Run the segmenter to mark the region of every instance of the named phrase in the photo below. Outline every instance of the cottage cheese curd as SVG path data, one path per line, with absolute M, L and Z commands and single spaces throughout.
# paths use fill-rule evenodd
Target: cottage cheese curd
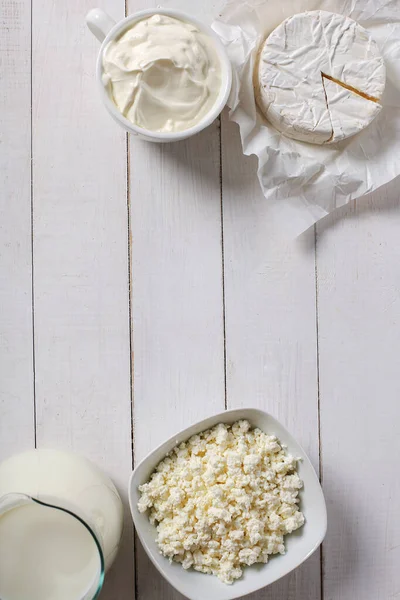
M 195 25 L 164 15 L 156 14 L 135 23 L 119 37 L 108 44 L 103 56 L 103 82 L 120 112 L 135 125 L 151 131 L 166 132 L 173 132 L 185 130 L 194 126 L 207 114 L 216 102 L 221 86 L 221 64 L 212 38 L 198 29 Z
M 191 438 L 173 449 L 157 467 L 149 482 L 139 487 L 141 497 L 137 507 L 141 513 L 149 510 L 150 522 L 157 525 L 157 542 L 163 555 L 182 564 L 185 569 L 193 568 L 204 573 L 217 575 L 224 583 L 229 584 L 241 577 L 243 566 L 267 562 L 270 554 L 285 553 L 284 536 L 302 526 L 305 518 L 298 508 L 298 494 L 303 485 L 296 471 L 297 459 L 287 453 L 275 436 L 265 434 L 259 429 L 251 429 L 249 421 L 241 420 L 232 425 L 220 424 Z

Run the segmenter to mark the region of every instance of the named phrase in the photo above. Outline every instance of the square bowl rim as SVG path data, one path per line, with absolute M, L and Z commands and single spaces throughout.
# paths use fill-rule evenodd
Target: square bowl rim
M 315 542 L 311 548 L 295 564 L 289 565 L 286 571 L 272 580 L 253 586 L 246 591 L 234 592 L 235 585 L 229 586 L 233 593 L 224 596 L 224 600 L 233 600 L 255 592 L 272 584 L 296 569 L 316 551 L 325 537 L 327 529 L 327 515 L 326 504 L 322 488 L 317 474 L 306 452 L 296 439 L 284 425 L 270 413 L 255 407 L 237 408 L 214 413 L 198 421 L 179 431 L 160 444 L 147 454 L 136 466 L 130 476 L 128 492 L 131 515 L 139 538 L 148 557 L 159 572 L 170 585 L 190 600 L 198 600 L 198 596 L 188 596 L 188 592 L 180 586 L 179 577 L 170 577 L 169 573 L 156 560 L 143 534 L 140 519 L 142 514 L 138 512 L 136 504 L 133 499 L 133 489 L 142 483 L 136 481 L 137 475 L 152 458 L 162 451 L 164 455 L 154 461 L 154 465 L 150 467 L 151 473 L 165 455 L 180 443 L 186 441 L 192 436 L 213 427 L 219 423 L 231 424 L 239 420 L 249 420 L 252 427 L 259 427 L 256 421 L 262 418 L 277 424 L 300 451 L 302 463 L 314 478 L 319 488 L 319 501 L 323 510 L 323 516 Z M 218 600 L 217 595 L 211 600 Z M 271 435 L 275 432 L 264 432 Z

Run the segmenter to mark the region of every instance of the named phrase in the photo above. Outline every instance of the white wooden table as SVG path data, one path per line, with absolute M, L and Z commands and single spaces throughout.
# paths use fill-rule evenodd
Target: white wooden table
M 192 140 L 167 147 L 130 139 L 113 123 L 101 105 L 93 77 L 98 44 L 85 28 L 84 17 L 94 0 L 1 0 L 0 83 L 1 186 L 0 203 L 0 458 L 35 446 L 69 449 L 86 455 L 108 471 L 125 497 L 132 465 L 173 432 L 224 407 L 259 406 L 281 419 L 305 447 L 321 475 L 328 506 L 329 529 L 322 549 L 292 575 L 256 595 L 253 600 L 390 600 L 400 598 L 400 433 L 400 213 L 398 182 L 339 211 L 295 242 L 283 244 L 280 233 L 269 226 L 266 206 L 256 180 L 254 160 L 242 157 L 237 128 L 224 117 Z M 124 545 L 101 596 L 106 600 L 173 600 L 179 597 L 156 573 L 136 541 L 134 557 L 133 529 L 127 509 Z M 149 0 L 104 0 L 100 5 L 116 18 L 153 3 Z M 185 1 L 189 12 L 197 3 Z

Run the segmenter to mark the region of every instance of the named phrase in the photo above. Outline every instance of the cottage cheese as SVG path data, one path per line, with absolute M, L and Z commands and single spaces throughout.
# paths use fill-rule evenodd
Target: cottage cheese
M 243 566 L 267 562 L 270 554 L 285 553 L 284 536 L 302 526 L 305 518 L 298 508 L 298 494 L 303 485 L 296 471 L 297 459 L 287 453 L 275 436 L 266 434 L 259 429 L 251 429 L 249 421 L 241 420 L 232 425 L 220 424 L 191 438 L 175 447 L 157 467 L 149 482 L 139 487 L 141 497 L 137 507 L 141 513 L 149 510 L 149 521 L 157 526 L 157 542 L 163 555 L 182 564 L 185 569 L 191 568 L 204 573 L 217 575 L 224 583 L 229 584 L 241 577 Z

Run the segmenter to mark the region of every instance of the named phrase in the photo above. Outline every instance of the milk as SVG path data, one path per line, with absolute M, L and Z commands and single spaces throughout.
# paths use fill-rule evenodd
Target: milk
M 121 537 L 123 520 L 123 507 L 118 493 L 112 482 L 98 467 L 81 456 L 56 450 L 43 450 L 30 451 L 15 455 L 0 463 L 0 516 L 2 511 L 2 505 L 16 494 L 22 494 L 51 505 L 68 509 L 82 518 L 92 528 L 103 551 L 106 572 L 111 565 L 117 553 Z M 0 600 L 9 600 L 3 598 L 0 591 Z M 32 600 L 31 595 L 23 600 Z
M 95 582 L 99 580 L 101 569 L 99 550 L 89 530 L 75 517 L 61 510 L 41 505 L 34 502 L 30 502 L 7 511 L 0 515 L 0 599 L 7 600 L 82 600 Z

